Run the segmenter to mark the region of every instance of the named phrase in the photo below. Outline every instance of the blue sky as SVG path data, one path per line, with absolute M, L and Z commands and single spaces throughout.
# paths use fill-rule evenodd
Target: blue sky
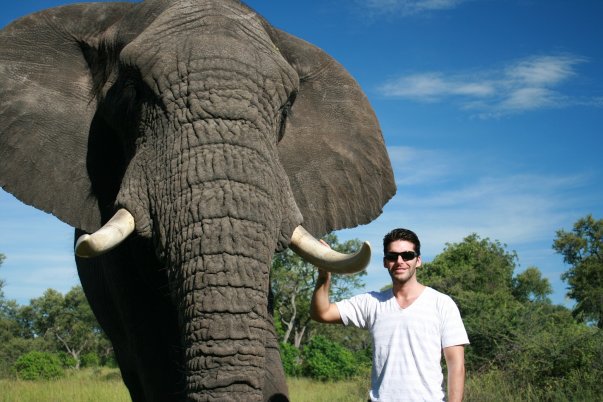
M 603 164 L 602 160 L 603 94 L 603 26 L 603 2 L 597 0 L 572 2 L 555 0 L 379 0 L 264 1 L 256 0 L 246 2 L 276 26 L 321 47 L 343 64 L 362 85 L 379 118 L 395 172 L 398 194 L 387 204 L 381 217 L 369 225 L 338 232 L 340 240 L 355 238 L 371 241 L 375 254 L 368 270 L 367 289 L 376 289 L 388 283 L 388 277 L 381 265 L 381 238 L 392 227 L 407 227 L 416 231 L 422 239 L 424 260 L 431 261 L 449 243 L 458 242 L 471 233 L 502 242 L 519 254 L 519 272 L 530 266 L 538 267 L 554 286 L 553 302 L 570 305 L 565 297 L 565 285 L 558 276 L 568 268 L 551 247 L 557 229 L 571 230 L 573 222 L 590 213 L 599 219 L 603 217 Z M 0 189 L 0 250 L 7 258 L 0 270 L 0 277 L 6 281 L 5 296 L 24 305 L 50 287 L 65 292 L 78 283 L 72 252 L 72 229 L 55 218 L 25 206 Z M 68 3 L 66 1 L 20 1 L 3 2 L 0 26 L 36 10 Z

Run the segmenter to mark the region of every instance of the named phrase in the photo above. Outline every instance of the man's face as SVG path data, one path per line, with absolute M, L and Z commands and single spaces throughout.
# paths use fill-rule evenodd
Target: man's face
M 411 280 L 415 280 L 416 270 L 417 267 L 421 266 L 421 257 L 415 255 L 415 257 L 406 261 L 404 260 L 403 256 L 396 256 L 395 261 L 387 258 L 387 252 L 384 261 L 384 266 L 388 271 L 394 284 L 403 284 Z M 408 241 L 402 240 L 397 240 L 389 244 L 387 251 L 390 253 L 401 253 L 410 251 L 414 253 L 414 244 Z

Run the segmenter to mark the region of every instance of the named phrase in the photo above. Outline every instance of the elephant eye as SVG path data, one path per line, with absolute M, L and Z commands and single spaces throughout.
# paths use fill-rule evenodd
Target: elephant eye
M 124 83 L 123 87 L 122 92 L 124 99 L 130 101 L 136 98 L 137 94 L 137 91 L 136 84 L 133 80 L 129 79 Z
M 286 102 L 281 106 L 280 111 L 280 123 L 277 142 L 281 141 L 285 134 L 286 124 L 287 118 L 291 113 L 291 109 L 295 101 L 297 95 L 297 91 L 293 91 L 290 95 Z

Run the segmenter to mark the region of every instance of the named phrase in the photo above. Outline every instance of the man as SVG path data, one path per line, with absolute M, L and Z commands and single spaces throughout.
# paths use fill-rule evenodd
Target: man
M 320 270 L 312 299 L 311 316 L 314 320 L 325 323 L 337 323 L 369 329 L 373 342 L 373 360 L 370 396 L 370 401 L 441 401 L 445 399 L 441 361 L 442 349 L 446 361 L 448 372 L 448 402 L 461 401 L 463 397 L 465 373 L 464 362 L 464 345 L 469 343 L 468 338 L 457 307 L 450 297 L 419 283 L 416 277 L 416 269 L 421 266 L 420 241 L 415 233 L 406 229 L 394 229 L 384 237 L 384 266 L 388 271 L 392 281 L 392 288 L 382 292 L 369 292 L 335 303 L 329 302 L 330 273 Z

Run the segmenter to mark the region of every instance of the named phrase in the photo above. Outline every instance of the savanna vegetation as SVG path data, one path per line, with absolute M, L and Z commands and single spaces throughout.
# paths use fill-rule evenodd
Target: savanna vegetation
M 536 266 L 520 269 L 518 256 L 501 243 L 472 233 L 459 243 L 447 244 L 443 251 L 418 271 L 419 281 L 452 296 L 460 308 L 471 343 L 466 350 L 467 383 L 465 400 L 473 401 L 603 401 L 603 221 L 587 216 L 577 221 L 571 231 L 558 230 L 553 247 L 569 266 L 562 276 L 568 287 L 567 296 L 575 302 L 573 310 L 550 302 L 551 285 Z M 113 401 L 129 400 L 115 364 L 111 347 L 94 318 L 79 285 L 64 295 L 52 289 L 23 306 L 5 298 L 2 290 L 4 283 L 0 280 L 0 401 L 102 400 Z M 280 338 L 283 363 L 288 376 L 293 401 L 365 401 L 368 389 L 371 363 L 370 339 L 365 331 L 315 323 L 309 319 L 309 304 L 317 271 L 293 253 L 287 251 L 274 257 L 272 270 L 275 322 Z M 363 286 L 363 273 L 350 276 L 335 276 L 332 286 L 332 298 L 336 300 L 357 293 Z M 360 246 L 357 240 L 340 243 L 335 235 L 324 238 L 335 250 L 347 252 Z M 5 257 L 0 254 L 0 267 Z

